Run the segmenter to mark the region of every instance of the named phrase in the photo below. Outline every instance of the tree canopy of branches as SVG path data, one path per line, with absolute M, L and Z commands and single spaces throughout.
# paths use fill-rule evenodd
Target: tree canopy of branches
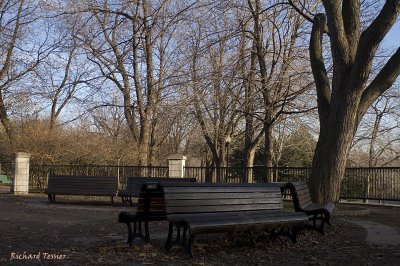
M 312 167 L 312 193 L 316 201 L 337 201 L 341 182 L 352 146 L 364 165 L 392 165 L 399 161 L 400 132 L 396 128 L 400 114 L 398 87 L 392 85 L 399 75 L 399 51 L 384 50 L 384 37 L 398 18 L 400 1 L 364 0 L 333 1 L 289 0 L 195 0 L 185 1 L 163 0 L 43 0 L 39 1 L 7 0 L 0 2 L 0 157 L 22 150 L 32 153 L 32 158 L 43 163 L 98 163 L 152 165 L 164 163 L 168 155 L 179 153 L 202 159 L 202 164 L 221 168 L 233 165 L 252 167 L 254 162 L 268 167 L 278 165 L 308 165 L 308 159 L 301 163 L 290 153 L 309 158 L 317 141 Z M 224 177 L 218 174 L 213 177 L 215 181 L 222 181 Z M 247 181 L 252 182 L 252 175 L 247 174 Z

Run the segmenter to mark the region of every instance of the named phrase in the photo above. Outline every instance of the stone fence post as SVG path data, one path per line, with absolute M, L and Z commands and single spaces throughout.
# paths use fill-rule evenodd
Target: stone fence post
M 178 177 L 183 178 L 184 176 L 184 172 L 185 162 L 187 158 L 188 157 L 184 156 L 176 154 L 177 155 L 172 155 L 168 157 L 169 167 L 169 177 Z
M 12 179 L 12 183 L 10 189 L 12 193 L 21 195 L 24 194 L 28 194 L 29 188 L 29 174 L 30 158 L 30 154 L 23 152 L 19 152 L 15 154 L 14 165 L 14 175 Z

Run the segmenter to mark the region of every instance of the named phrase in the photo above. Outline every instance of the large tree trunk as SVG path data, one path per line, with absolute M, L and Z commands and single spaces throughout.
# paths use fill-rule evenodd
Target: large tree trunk
M 245 179 L 244 181 L 248 183 L 253 183 L 254 181 L 253 169 L 256 150 L 257 149 L 248 149 L 246 153 L 246 168 Z
M 360 17 L 360 2 L 356 0 L 350 1 L 322 0 L 327 14 L 317 14 L 312 21 L 313 25 L 310 42 L 310 60 L 317 92 L 318 111 L 320 123 L 320 134 L 314 157 L 311 178 L 311 192 L 313 200 L 320 202 L 332 201 L 338 202 L 340 194 L 340 184 L 343 179 L 348 155 L 353 137 L 360 121 L 371 104 L 384 92 L 389 89 L 400 74 L 400 48 L 396 51 L 370 82 L 371 76 L 372 63 L 379 45 L 396 20 L 400 12 L 400 0 L 387 0 L 376 18 L 365 30 L 361 32 Z M 325 67 L 325 61 L 322 50 L 322 37 L 324 32 L 329 32 L 331 50 L 333 66 L 333 74 L 331 79 Z
M 321 127 L 312 166 L 312 172 L 310 182 L 311 192 L 315 201 L 322 202 L 336 202 L 339 200 L 340 192 L 340 184 L 345 172 L 348 155 L 356 128 L 357 128 L 356 122 L 354 118 L 355 110 L 351 108 L 332 108 L 336 110 L 336 115 L 330 116 L 329 123 L 330 127 Z M 342 101 L 338 106 L 345 105 Z
M 264 146 L 265 160 L 264 164 L 267 170 L 266 173 L 266 181 L 269 182 L 273 182 L 273 173 L 271 169 L 273 165 L 273 124 L 268 121 L 264 121 L 264 138 L 265 136 L 264 142 Z
M 7 135 L 11 149 L 12 151 L 14 147 L 14 137 L 15 137 L 14 133 L 13 126 L 9 118 L 7 113 L 7 109 L 3 101 L 3 98 L 1 90 L 0 93 L 0 121 Z
M 138 165 L 141 166 L 148 166 L 149 152 L 150 130 L 150 127 L 148 119 L 142 119 L 141 124 L 140 135 L 138 145 Z

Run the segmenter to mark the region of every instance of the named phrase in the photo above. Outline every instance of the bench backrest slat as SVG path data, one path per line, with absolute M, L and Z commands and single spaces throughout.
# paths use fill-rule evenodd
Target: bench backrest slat
M 287 183 L 286 186 L 290 189 L 293 199 L 294 207 L 296 211 L 302 211 L 313 203 L 311 199 L 309 191 L 308 186 L 306 183 L 300 182 L 294 182 L 290 183 Z
M 177 186 L 171 184 L 163 184 L 166 204 L 166 214 L 201 213 L 226 212 L 272 210 L 283 208 L 281 193 L 279 187 L 273 186 L 266 184 L 255 186 L 251 184 L 237 184 L 233 185 L 229 184 L 203 184 L 190 183 Z

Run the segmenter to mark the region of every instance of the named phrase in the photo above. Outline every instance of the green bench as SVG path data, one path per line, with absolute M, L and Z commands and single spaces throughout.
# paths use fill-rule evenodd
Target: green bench
M 8 180 L 8 177 L 5 175 L 0 175 L 0 183 L 3 185 L 11 185 L 11 180 Z

